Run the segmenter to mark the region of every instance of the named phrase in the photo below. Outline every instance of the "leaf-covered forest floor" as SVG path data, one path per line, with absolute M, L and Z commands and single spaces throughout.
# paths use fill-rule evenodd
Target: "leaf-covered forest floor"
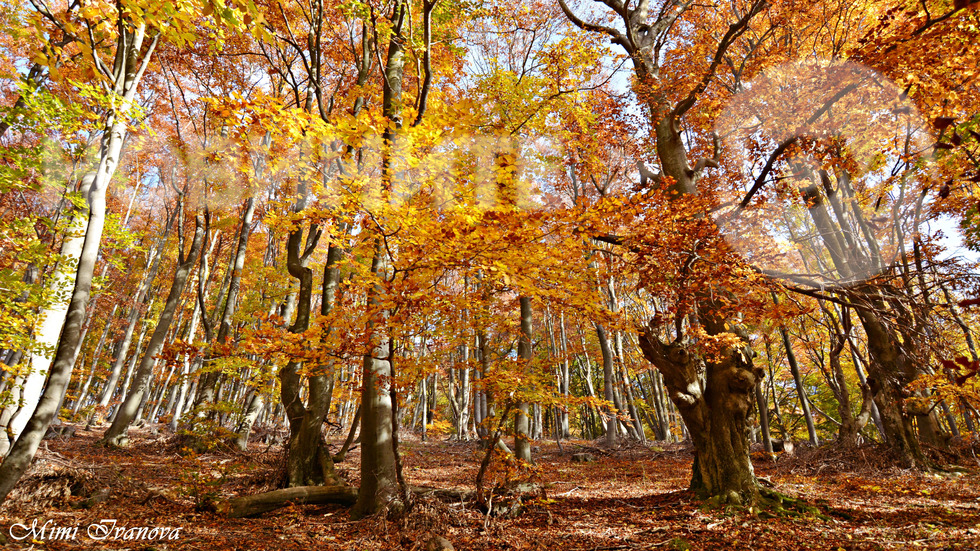
M 539 443 L 536 471 L 519 474 L 542 488 L 524 498 L 523 512 L 514 518 L 487 517 L 470 502 L 428 494 L 419 498 L 408 514 L 351 521 L 346 506 L 294 505 L 250 519 L 228 519 L 213 510 L 213 503 L 274 488 L 282 463 L 282 448 L 256 443 L 246 453 L 229 450 L 195 456 L 182 455 L 174 437 L 164 429 L 134 429 L 130 448 L 110 451 L 94 444 L 101 432 L 79 429 L 75 437 L 46 439 L 33 466 L 0 511 L 0 524 L 7 548 L 64 549 L 310 550 L 423 549 L 432 534 L 447 538 L 458 550 L 522 549 L 547 550 L 682 549 L 980 549 L 980 470 L 972 442 L 961 442 L 963 473 L 920 475 L 891 466 L 880 451 L 870 446 L 844 451 L 828 446 L 769 461 L 759 456 L 755 471 L 783 493 L 803 497 L 821 508 L 827 518 L 762 518 L 745 511 L 705 510 L 686 489 L 693 455 L 684 445 L 627 446 L 610 451 L 582 441 Z M 477 444 L 409 439 L 399 445 L 408 485 L 472 490 L 482 453 Z M 180 540 L 155 542 L 95 541 L 84 536 L 85 526 L 114 518 L 119 526 L 181 526 Z M 81 526 L 75 541 L 16 542 L 8 538 L 10 525 L 35 520 L 63 526 Z M 359 459 L 356 450 L 337 468 L 351 484 L 357 485 Z M 572 463 L 572 453 L 593 453 L 596 462 Z

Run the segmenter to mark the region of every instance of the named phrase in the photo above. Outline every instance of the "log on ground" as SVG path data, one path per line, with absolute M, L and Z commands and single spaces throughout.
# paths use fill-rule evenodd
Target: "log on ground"
M 301 486 L 236 498 L 228 501 L 219 508 L 221 512 L 232 518 L 240 518 L 254 516 L 292 504 L 332 504 L 353 505 L 357 498 L 357 489 L 349 486 Z

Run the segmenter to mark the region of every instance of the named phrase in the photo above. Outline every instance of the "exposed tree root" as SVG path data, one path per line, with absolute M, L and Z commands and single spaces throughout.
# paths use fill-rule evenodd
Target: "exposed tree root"
M 705 509 L 723 509 L 733 511 L 744 511 L 763 519 L 772 518 L 785 518 L 814 517 L 825 520 L 830 518 L 821 511 L 821 509 L 799 498 L 793 497 L 765 487 L 760 486 L 758 489 L 759 497 L 748 502 L 732 492 L 732 495 L 719 495 L 708 498 L 705 503 Z
M 819 508 L 802 499 L 797 498 L 766 488 L 760 488 L 760 502 L 754 507 L 758 508 L 758 514 L 761 518 L 788 517 L 815 517 L 824 520 L 831 520 Z

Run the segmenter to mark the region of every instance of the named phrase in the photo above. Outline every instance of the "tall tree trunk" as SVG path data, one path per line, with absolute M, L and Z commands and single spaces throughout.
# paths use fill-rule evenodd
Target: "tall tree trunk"
M 24 429 L 0 467 L 0 504 L 4 501 L 13 487 L 30 465 L 42 438 L 51 421 L 58 412 L 63 391 L 70 378 L 75 351 L 84 321 L 106 216 L 106 191 L 120 159 L 128 122 L 124 114 L 110 109 L 100 149 L 100 161 L 88 193 L 88 221 L 81 253 L 77 264 L 74 288 L 46 386 L 34 412 Z M 136 88 L 159 39 L 158 35 L 152 39 L 145 53 L 142 52 L 146 26 L 133 28 L 127 23 L 120 23 L 121 32 L 118 40 L 114 74 L 118 75 L 114 83 L 115 91 L 125 106 L 131 105 L 135 98 Z
M 912 419 L 903 412 L 904 394 L 904 386 L 915 376 L 900 369 L 902 354 L 884 326 L 874 313 L 858 309 L 857 314 L 863 325 L 868 338 L 868 349 L 872 360 L 868 365 L 869 381 L 885 432 L 886 440 L 890 447 L 897 452 L 902 462 L 908 466 L 928 467 L 928 463 L 920 447 L 914 431 Z
M 126 373 L 123 379 L 123 384 L 119 395 L 123 398 L 128 394 L 132 379 L 140 354 L 144 338 L 149 327 L 149 322 L 144 322 L 142 326 L 138 337 L 136 340 L 136 346 L 130 359 L 127 365 Z M 119 407 L 112 407 L 108 418 L 110 425 L 118 413 Z M 152 307 L 155 297 L 149 304 L 148 311 L 152 311 Z
M 290 361 L 279 373 L 281 384 L 281 401 L 287 413 L 290 431 L 290 437 L 287 448 L 287 485 L 292 486 L 305 486 L 337 483 L 333 462 L 322 436 L 322 425 L 329 410 L 333 389 L 333 362 L 315 367 L 307 378 L 308 386 L 307 404 L 303 403 L 300 393 L 302 382 L 297 361 Z M 313 271 L 308 266 L 309 259 L 316 247 L 322 232 L 316 223 L 311 223 L 304 242 L 302 225 L 290 233 L 287 242 L 287 268 L 290 275 L 298 280 L 299 288 L 296 304 L 297 318 L 288 331 L 303 334 L 310 326 L 313 289 Z M 324 273 L 321 314 L 328 315 L 335 305 L 339 274 L 338 264 L 341 250 L 332 243 L 329 248 Z M 293 210 L 299 217 L 306 208 L 309 198 L 309 180 L 305 177 L 300 179 Z M 305 110 L 312 111 L 314 95 L 312 91 L 307 96 Z M 324 333 L 329 336 L 329 326 Z
M 523 369 L 529 370 L 533 359 L 532 342 L 532 311 L 529 297 L 521 296 L 519 300 L 520 308 L 520 332 L 518 344 L 518 358 L 523 362 Z M 531 462 L 529 408 L 529 404 L 521 398 L 518 402 L 518 409 L 515 419 L 515 455 L 517 459 L 527 462 Z
M 15 441 L 22 432 L 38 403 L 52 360 L 47 348 L 54 349 L 58 343 L 70 303 L 70 296 L 66 293 L 73 283 L 73 275 L 72 270 L 81 254 L 84 241 L 87 222 L 85 210 L 72 212 L 60 250 L 60 259 L 48 281 L 47 288 L 54 301 L 42 311 L 35 326 L 34 343 L 42 350 L 31 353 L 29 370 L 21 386 L 19 403 L 9 405 L 14 411 L 9 417 L 9 424 L 5 427 L 9 442 Z M 86 173 L 80 184 L 80 191 L 83 197 L 87 195 L 95 175 Z M 60 299 L 61 295 L 68 295 L 64 300 Z
M 392 403 L 389 389 L 391 373 L 388 337 L 384 323 L 384 313 L 380 311 L 382 290 L 379 283 L 369 287 L 367 299 L 370 313 L 367 329 L 369 348 L 363 356 L 361 406 L 361 483 L 357 500 L 351 515 L 355 518 L 373 514 L 397 499 L 399 491 L 393 442 Z M 376 238 L 371 270 L 378 278 L 384 275 L 383 258 L 386 253 L 380 238 Z
M 376 280 L 368 289 L 367 296 L 368 319 L 365 326 L 368 342 L 363 359 L 361 405 L 361 483 L 357 501 L 351 513 L 354 518 L 370 515 L 398 501 L 399 487 L 396 461 L 393 410 L 390 387 L 392 371 L 390 354 L 391 350 L 387 326 L 387 315 L 382 306 L 384 289 L 381 282 L 387 275 L 387 250 L 381 235 L 374 234 L 368 237 L 374 241 L 370 272 Z M 390 198 L 396 173 L 391 164 L 391 155 L 395 145 L 395 138 L 402 125 L 401 108 L 405 59 L 405 39 L 403 31 L 410 7 L 402 0 L 396 0 L 392 7 L 391 34 L 388 40 L 383 82 L 382 111 L 387 123 L 383 137 L 382 198 Z
M 470 349 L 468 338 L 464 338 L 463 343 L 460 347 L 460 358 L 462 367 L 458 371 L 458 388 L 456 392 L 455 407 L 456 414 L 455 427 L 455 438 L 461 441 L 469 439 L 468 428 L 470 417 L 471 392 L 470 383 Z M 467 327 L 469 320 L 469 309 L 463 309 L 463 326 Z M 469 277 L 464 277 L 464 293 L 469 292 Z

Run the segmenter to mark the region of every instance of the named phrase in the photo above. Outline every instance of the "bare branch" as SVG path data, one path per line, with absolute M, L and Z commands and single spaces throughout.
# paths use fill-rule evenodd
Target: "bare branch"
M 432 79 L 431 56 L 431 15 L 434 8 L 439 0 L 424 0 L 423 5 L 424 46 L 423 63 L 425 74 L 419 95 L 419 103 L 416 117 L 411 126 L 414 127 L 420 124 L 426 111 L 427 101 Z
M 566 3 L 565 0 L 559 0 L 559 4 L 563 12 L 572 23 L 584 31 L 602 33 L 610 36 L 613 42 L 626 48 L 628 52 L 632 54 L 633 49 L 626 36 L 612 28 L 584 21 L 575 14 Z M 621 3 L 613 0 L 605 0 L 602 2 L 616 9 L 611 4 L 619 4 L 621 7 Z

